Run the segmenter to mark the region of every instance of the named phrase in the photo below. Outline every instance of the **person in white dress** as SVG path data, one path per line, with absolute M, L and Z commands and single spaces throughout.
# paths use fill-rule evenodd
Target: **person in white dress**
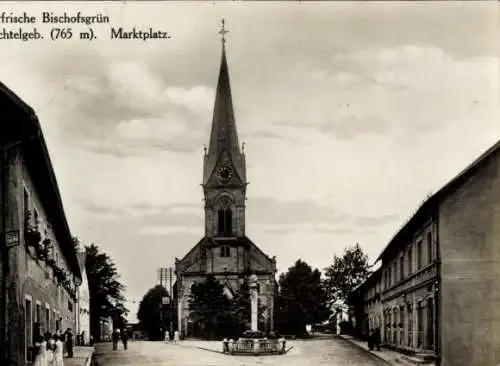
M 164 339 L 165 343 L 168 343 L 170 340 L 170 335 L 168 330 L 166 330 L 165 333 Z
M 175 331 L 174 334 L 174 343 L 178 343 L 180 339 L 179 331 Z
M 63 344 L 61 341 L 60 336 L 55 335 L 57 336 L 54 336 L 55 344 L 54 357 L 52 366 L 64 366 L 63 354 L 64 354 Z
M 39 331 L 38 330 L 38 334 L 35 335 L 34 344 L 35 351 L 35 355 L 33 365 L 36 366 L 47 366 L 46 353 L 46 342 L 42 335 L 41 335 Z
M 49 331 L 46 336 L 47 348 L 47 366 L 51 366 L 53 365 L 54 357 L 55 341 L 53 335 L 49 334 L 51 333 Z

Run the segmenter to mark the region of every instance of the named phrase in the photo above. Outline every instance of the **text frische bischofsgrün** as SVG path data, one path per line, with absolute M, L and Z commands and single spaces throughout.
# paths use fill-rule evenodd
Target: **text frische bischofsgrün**
M 143 29 L 136 27 L 128 28 L 121 26 L 115 27 L 111 26 L 110 16 L 100 13 L 90 15 L 79 12 L 72 13 L 68 12 L 43 12 L 37 15 L 26 12 L 17 13 L 4 11 L 0 13 L 0 40 L 12 40 L 27 41 L 48 39 L 53 41 L 60 40 L 81 39 L 91 41 L 100 38 L 104 35 L 108 39 L 131 40 L 140 40 L 144 41 L 160 39 L 171 39 L 169 33 L 163 30 L 146 27 Z M 36 28 L 37 25 L 43 25 L 43 27 Z

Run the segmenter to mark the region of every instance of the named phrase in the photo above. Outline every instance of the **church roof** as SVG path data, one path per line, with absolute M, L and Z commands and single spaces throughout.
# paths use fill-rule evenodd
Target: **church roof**
M 223 148 L 239 153 L 240 150 L 234 114 L 229 75 L 225 47 L 223 45 L 222 52 L 221 63 L 219 73 L 213 115 L 209 149 L 209 154 L 214 153 L 220 153 Z
M 176 271 L 180 271 L 181 273 L 187 268 L 198 262 L 203 255 L 204 250 L 208 247 L 221 245 L 242 246 L 250 250 L 254 250 L 256 254 L 270 263 L 275 263 L 275 257 L 270 257 L 261 250 L 256 244 L 251 241 L 248 237 L 244 236 L 245 237 L 233 238 L 224 238 L 222 239 L 205 237 L 201 238 L 195 246 L 181 259 L 176 259 Z
M 205 157 L 207 160 L 205 165 L 204 178 L 204 183 L 207 183 L 213 171 L 218 160 L 223 152 L 226 151 L 230 157 L 234 165 L 236 171 L 240 179 L 245 183 L 245 166 L 244 155 L 240 149 L 235 118 L 234 114 L 232 97 L 227 59 L 226 54 L 225 40 L 223 37 L 222 42 L 222 53 L 215 99 L 208 152 Z M 220 33 L 224 33 L 228 32 L 223 29 Z

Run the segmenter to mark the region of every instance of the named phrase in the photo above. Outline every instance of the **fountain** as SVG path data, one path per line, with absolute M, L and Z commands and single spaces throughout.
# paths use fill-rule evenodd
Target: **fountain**
M 269 355 L 286 354 L 286 342 L 284 338 L 276 339 L 268 339 L 263 332 L 258 330 L 258 311 L 257 276 L 254 274 L 250 276 L 249 281 L 251 305 L 251 330 L 245 331 L 239 339 L 235 341 L 231 339 L 223 339 L 223 352 L 232 355 Z

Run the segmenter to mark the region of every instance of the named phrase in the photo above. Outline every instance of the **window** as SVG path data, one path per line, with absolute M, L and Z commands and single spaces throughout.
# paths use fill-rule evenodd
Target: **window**
M 422 266 L 422 241 L 420 240 L 418 240 L 416 246 L 417 244 L 417 269 L 420 269 Z
M 424 321 L 423 317 L 424 313 L 423 311 L 424 309 L 421 302 L 419 302 L 417 306 L 417 348 L 421 348 L 423 345 L 423 337 L 424 325 Z
M 27 191 L 25 187 L 24 192 L 24 212 L 25 212 L 29 211 L 30 207 L 29 206 L 29 196 Z
M 32 331 L 33 327 L 32 310 L 32 303 L 31 299 L 27 298 L 25 298 L 25 347 L 26 351 L 29 346 L 31 346 L 33 337 Z M 25 352 L 26 356 L 28 356 L 28 352 Z
M 50 308 L 46 307 L 45 310 L 45 331 L 49 331 L 51 330 L 50 315 Z
M 433 233 L 429 232 L 427 234 L 427 249 L 428 263 L 431 263 L 433 259 L 433 247 L 432 238 L 432 234 Z
M 230 208 L 223 208 L 218 211 L 218 234 L 223 235 L 231 235 L 232 233 L 232 212 Z
M 410 244 L 410 246 L 408 250 L 408 274 L 411 274 L 413 270 L 413 265 L 412 260 L 413 262 L 412 249 L 412 244 Z
M 69 299 L 68 301 L 68 309 L 71 313 L 73 310 L 73 304 Z
M 41 321 L 41 304 L 39 303 L 37 303 L 36 306 L 35 318 L 35 322 L 40 323 Z
M 393 285 L 392 284 L 392 267 L 391 265 L 388 269 L 388 278 L 389 286 Z
M 221 246 L 220 249 L 220 256 L 223 257 L 230 257 L 231 255 L 230 251 L 230 247 L 228 246 Z
M 400 280 L 403 280 L 404 278 L 404 258 L 405 257 L 401 256 L 400 261 Z
M 431 298 L 427 300 L 427 325 L 426 344 L 426 348 L 432 350 L 434 347 L 434 306 L 433 299 Z

